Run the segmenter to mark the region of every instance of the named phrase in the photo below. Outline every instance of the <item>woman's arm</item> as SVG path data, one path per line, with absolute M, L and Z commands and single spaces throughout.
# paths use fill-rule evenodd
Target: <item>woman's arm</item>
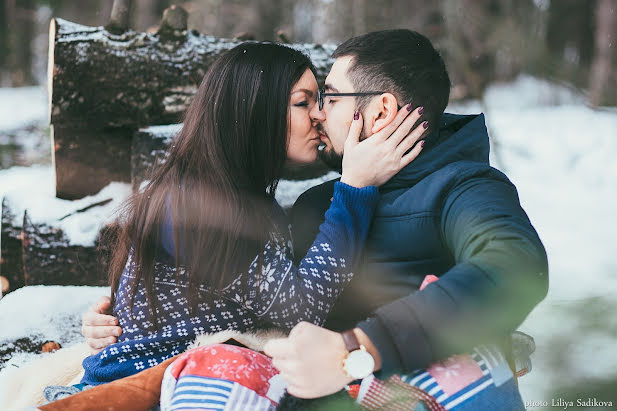
M 359 112 L 355 112 L 344 148 L 343 167 L 341 181 L 335 184 L 333 199 L 317 236 L 305 257 L 298 266 L 294 265 L 284 240 L 275 237 L 267 243 L 262 255 L 253 261 L 246 276 L 246 285 L 240 277 L 225 290 L 228 295 L 267 322 L 279 327 L 292 328 L 302 320 L 322 325 L 341 292 L 353 277 L 353 267 L 361 253 L 379 197 L 377 186 L 386 182 L 419 155 L 423 146 L 422 142 L 415 144 L 427 128 L 426 123 L 409 132 L 420 116 L 419 109 L 411 113 L 409 105 L 398 112 L 396 118 L 382 129 L 360 143 L 359 139 L 363 126 Z

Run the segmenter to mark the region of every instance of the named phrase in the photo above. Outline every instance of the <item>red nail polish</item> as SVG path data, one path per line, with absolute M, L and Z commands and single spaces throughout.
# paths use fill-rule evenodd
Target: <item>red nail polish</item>
M 423 129 L 427 129 L 429 127 L 429 123 L 428 121 L 424 121 L 422 124 L 422 126 L 425 128 Z
M 419 108 L 418 111 L 418 112 L 420 115 L 423 114 L 424 110 L 424 107 L 423 106 Z
M 412 105 L 410 102 L 406 107 L 406 108 L 409 113 L 412 109 Z
M 354 113 L 353 119 L 356 120 L 360 119 L 359 118 L 359 112 L 357 109 Z
M 425 142 L 423 139 L 420 143 L 420 146 L 423 147 L 424 147 L 425 143 Z

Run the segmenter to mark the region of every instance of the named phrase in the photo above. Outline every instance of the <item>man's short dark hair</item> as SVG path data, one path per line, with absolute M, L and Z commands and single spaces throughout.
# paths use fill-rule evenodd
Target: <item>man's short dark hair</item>
M 348 73 L 356 92 L 371 91 L 380 91 L 391 92 L 397 99 L 400 106 L 412 102 L 414 108 L 424 106 L 425 110 L 421 120 L 427 120 L 434 128 L 448 103 L 451 84 L 443 59 L 427 38 L 417 32 L 405 29 L 395 29 L 373 32 L 352 38 L 341 44 L 333 53 L 334 58 L 349 56 L 354 57 Z M 358 97 L 359 110 L 363 110 L 372 97 Z

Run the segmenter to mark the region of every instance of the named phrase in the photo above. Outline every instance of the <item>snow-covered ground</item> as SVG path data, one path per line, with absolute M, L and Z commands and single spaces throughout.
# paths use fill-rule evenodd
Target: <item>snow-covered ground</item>
M 519 380 L 524 400 L 551 404 L 564 387 L 584 386 L 591 381 L 617 381 L 617 283 L 617 217 L 617 160 L 617 113 L 615 109 L 593 110 L 585 106 L 583 97 L 570 89 L 525 76 L 512 83 L 491 86 L 483 101 L 449 107 L 449 111 L 464 113 L 485 112 L 492 141 L 492 164 L 505 172 L 517 186 L 522 203 L 546 246 L 550 269 L 550 288 L 548 297 L 531 314 L 520 328 L 535 338 L 537 350 L 533 357 L 533 372 Z M 67 345 L 80 339 L 75 327 L 80 313 L 100 295 L 107 294 L 108 289 L 93 287 L 38 287 L 32 290 L 17 291 L 0 300 L 0 342 L 30 335 L 36 330 L 45 334 L 45 339 L 57 338 Z M 46 190 L 52 172 L 48 165 L 0 170 L 0 194 L 14 189 L 8 186 L 28 187 L 32 193 Z M 43 104 L 40 94 L 37 98 L 14 91 L 6 95 L 0 88 L 0 108 L 18 107 L 15 102 L 24 99 L 23 106 L 34 107 Z M 280 184 L 283 203 L 291 202 L 307 186 Z M 18 118 L 0 109 L 0 136 L 3 128 L 14 128 Z M 8 367 L 0 373 L 0 386 L 13 367 L 29 360 L 32 356 L 22 355 L 12 359 Z M 53 314 L 42 315 L 41 307 L 54 306 Z M 613 398 L 597 398 L 617 405 L 617 392 Z M 583 389 L 574 398 L 588 399 Z M 42 301 L 44 305 L 25 302 L 30 301 Z
M 544 243 L 548 253 L 550 286 L 548 296 L 530 315 L 520 329 L 535 337 L 537 349 L 533 357 L 533 372 L 519 380 L 521 392 L 526 401 L 548 402 L 548 410 L 564 387 L 593 386 L 594 381 L 615 381 L 614 398 L 596 398 L 612 402 L 617 408 L 617 315 L 617 221 L 617 109 L 594 110 L 585 106 L 583 98 L 570 90 L 524 76 L 513 83 L 491 86 L 482 102 L 450 107 L 456 113 L 485 111 L 492 142 L 491 163 L 508 175 L 518 188 L 521 202 Z M 588 399 L 584 388 L 574 398 Z

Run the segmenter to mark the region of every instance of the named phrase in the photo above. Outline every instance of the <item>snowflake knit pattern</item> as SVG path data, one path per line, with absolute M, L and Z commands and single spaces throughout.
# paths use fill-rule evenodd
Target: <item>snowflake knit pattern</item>
M 155 263 L 155 279 L 154 288 L 160 307 L 157 312 L 161 325 L 158 330 L 154 328 L 154 320 L 149 312 L 144 283 L 139 284 L 131 310 L 128 292 L 135 278 L 133 274 L 134 264 L 129 257 L 118 289 L 114 312 L 123 331 L 117 343 L 110 345 L 97 354 L 87 357 L 83 362 L 85 373 L 81 383 L 96 385 L 131 375 L 160 363 L 186 350 L 197 335 L 232 330 L 240 332 L 273 327 L 290 329 L 302 320 L 322 325 L 340 293 L 353 277 L 352 267 L 361 253 L 379 197 L 377 187 L 355 188 L 337 181 L 332 203 L 325 216 L 325 220 L 313 244 L 298 267 L 293 264 L 290 237 L 273 231 L 260 259 L 256 256 L 246 273 L 240 274 L 211 301 L 204 299 L 198 306 L 197 312 L 191 317 L 186 296 L 185 271 L 181 268 L 177 273 L 175 267 L 159 262 Z M 208 286 L 202 285 L 199 292 L 208 293 Z

